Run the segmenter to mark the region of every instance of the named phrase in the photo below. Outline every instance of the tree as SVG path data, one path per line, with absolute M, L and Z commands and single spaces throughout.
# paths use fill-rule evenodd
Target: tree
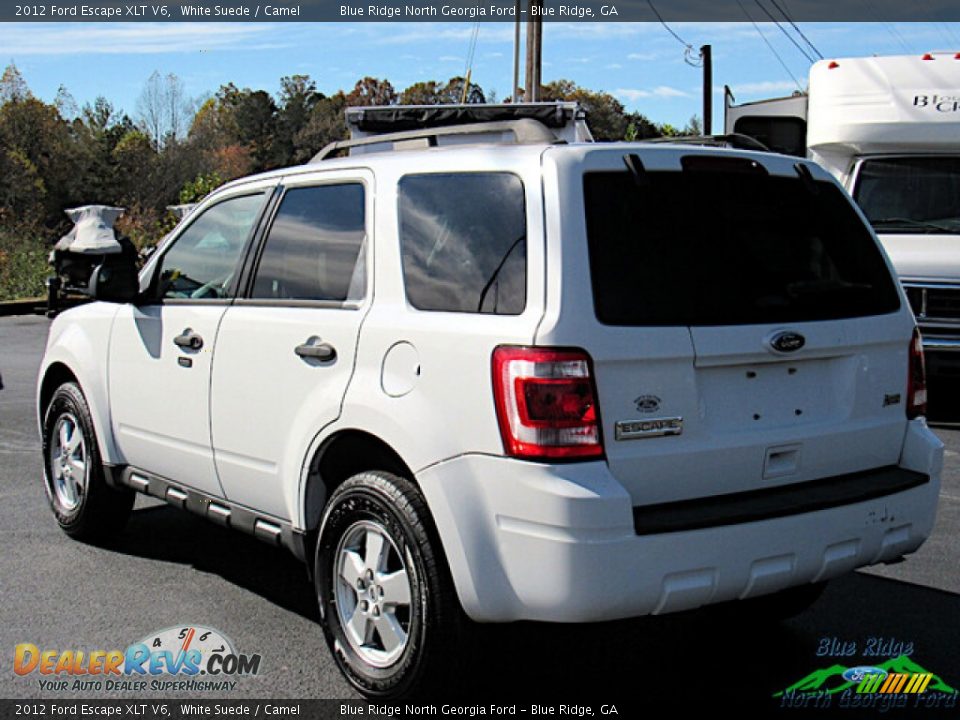
M 397 104 L 397 94 L 391 83 L 387 79 L 381 80 L 367 76 L 357 82 L 354 88 L 346 97 L 348 106 L 380 106 Z
M 55 106 L 62 117 L 67 120 L 71 120 L 75 119 L 79 116 L 80 111 L 75 99 L 64 84 L 60 84 L 54 102 Z
M 63 221 L 62 209 L 80 198 L 84 191 L 83 163 L 80 146 L 70 127 L 60 116 L 56 108 L 29 95 L 20 99 L 9 101 L 0 106 L 0 147 L 9 154 L 16 153 L 14 163 L 19 169 L 17 173 L 27 172 L 30 176 L 41 181 L 46 190 L 42 203 L 43 211 L 34 221 L 55 224 Z M 0 182 L 12 182 L 8 178 Z
M 439 104 L 440 87 L 437 82 L 432 80 L 418 82 L 410 86 L 403 91 L 400 97 L 400 104 L 405 105 L 430 105 Z
M 591 91 L 576 85 L 573 81 L 562 79 L 541 86 L 541 99 L 545 101 L 576 101 L 586 110 L 588 124 L 595 139 L 601 141 L 614 141 L 624 139 L 629 124 L 623 105 L 614 97 L 608 93 Z
M 250 150 L 255 170 L 259 171 L 273 167 L 277 107 L 270 95 L 262 90 L 245 90 L 240 92 L 233 108 L 233 117 L 236 123 L 239 138 Z
M 313 109 L 307 124 L 295 135 L 295 150 L 294 161 L 300 163 L 307 161 L 322 148 L 331 142 L 344 139 L 348 136 L 344 115 L 344 111 L 347 106 L 347 97 L 340 92 L 332 96 L 319 101 Z
M 280 105 L 277 115 L 277 124 L 274 150 L 276 163 L 282 166 L 292 164 L 295 154 L 295 136 L 300 129 L 305 126 L 314 107 L 324 96 L 316 90 L 316 83 L 305 75 L 295 75 L 281 78 Z
M 458 104 L 463 103 L 465 78 L 458 76 L 452 78 L 444 85 L 439 94 L 440 97 L 439 102 L 446 104 Z M 467 104 L 481 104 L 486 102 L 483 91 L 479 85 L 471 82 L 466 97 Z
M 158 71 L 154 71 L 147 80 L 137 102 L 138 118 L 143 129 L 152 138 L 155 149 L 160 150 L 168 141 L 181 139 L 185 135 L 189 125 L 190 109 L 191 103 L 185 94 L 183 83 L 175 74 L 169 74 L 164 77 Z
M 12 102 L 22 101 L 32 97 L 26 82 L 16 65 L 12 62 L 5 69 L 0 79 L 0 104 Z

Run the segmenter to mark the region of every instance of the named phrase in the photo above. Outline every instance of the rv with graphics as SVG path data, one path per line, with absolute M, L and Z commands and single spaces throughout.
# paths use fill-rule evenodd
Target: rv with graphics
M 731 91 L 726 90 L 725 132 L 750 135 L 774 150 L 815 160 L 832 173 L 850 192 L 874 228 L 898 272 L 923 334 L 929 370 L 932 374 L 960 376 L 960 52 L 907 56 L 852 58 L 819 61 L 811 67 L 807 92 L 789 97 L 734 105 Z

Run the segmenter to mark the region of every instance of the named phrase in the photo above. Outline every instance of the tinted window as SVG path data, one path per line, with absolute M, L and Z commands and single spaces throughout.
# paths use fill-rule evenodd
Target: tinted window
M 400 236 L 404 277 L 408 301 L 417 309 L 492 314 L 520 314 L 526 304 L 526 235 L 523 187 L 518 177 L 507 173 L 459 173 L 409 176 L 401 181 L 399 191 Z
M 915 157 L 867 160 L 861 165 L 854 196 L 866 215 L 879 233 L 960 233 L 960 157 Z
M 159 296 L 165 298 L 214 299 L 227 297 L 229 289 L 238 269 L 241 254 L 263 202 L 263 194 L 255 194 L 226 200 L 211 207 L 198 216 L 185 231 L 176 238 L 170 248 L 159 261 Z
M 899 297 L 878 246 L 842 191 L 832 183 L 816 181 L 817 194 L 811 193 L 799 179 L 744 172 L 691 170 L 682 172 L 648 172 L 649 183 L 640 188 L 627 172 L 589 173 L 584 180 L 589 253 L 596 315 L 601 322 L 612 325 L 723 325 L 811 321 L 887 313 L 899 308 Z
M 365 265 L 362 257 L 365 235 L 364 187 L 359 183 L 290 189 L 285 193 L 269 232 L 256 275 L 253 293 L 254 298 L 341 301 L 362 299 L 365 291 Z
M 789 117 L 775 117 L 752 116 L 738 119 L 735 124 L 734 132 L 755 138 L 771 150 L 775 152 L 802 157 L 806 156 L 806 122 L 799 118 Z

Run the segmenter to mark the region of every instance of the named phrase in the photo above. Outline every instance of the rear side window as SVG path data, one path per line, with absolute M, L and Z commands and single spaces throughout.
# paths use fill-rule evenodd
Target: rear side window
M 361 300 L 365 293 L 364 247 L 366 238 L 364 188 L 361 182 L 289 189 L 284 195 L 267 236 L 255 278 L 252 297 L 257 299 L 334 301 Z
M 882 256 L 869 231 L 838 187 L 828 182 L 815 182 L 815 194 L 799 179 L 719 169 L 645 173 L 650 182 L 638 184 L 628 172 L 596 172 L 583 176 L 591 276 L 596 316 L 604 325 L 665 326 L 735 325 L 826 320 L 888 313 L 899 309 L 899 296 Z
M 518 177 L 508 173 L 454 173 L 405 176 L 399 184 L 399 216 L 403 271 L 407 298 L 413 307 L 423 310 L 512 315 L 522 313 L 526 304 L 526 230 L 523 185 Z

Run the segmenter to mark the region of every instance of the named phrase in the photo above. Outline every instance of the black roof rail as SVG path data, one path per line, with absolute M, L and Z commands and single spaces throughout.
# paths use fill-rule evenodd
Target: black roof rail
M 438 137 L 454 136 L 487 135 L 498 133 L 511 133 L 514 139 L 513 144 L 523 145 L 530 144 L 556 144 L 560 142 L 554 133 L 542 123 L 529 117 L 523 119 L 426 128 L 387 133 L 354 139 L 331 142 L 311 159 L 309 163 L 317 163 L 329 158 L 332 154 L 340 150 L 356 147 L 376 145 L 391 145 L 390 150 L 419 149 L 438 146 Z
M 750 136 L 738 133 L 728 133 L 730 134 L 664 137 L 649 139 L 641 142 L 699 145 L 703 146 L 726 147 L 737 149 L 767 152 L 774 152 L 763 143 Z

